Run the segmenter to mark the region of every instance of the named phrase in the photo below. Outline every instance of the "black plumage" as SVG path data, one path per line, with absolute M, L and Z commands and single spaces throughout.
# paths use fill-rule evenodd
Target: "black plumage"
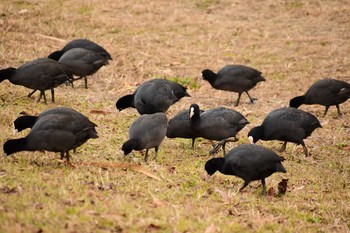
M 155 159 L 156 159 L 158 151 L 160 145 L 163 141 L 166 135 L 167 125 L 167 116 L 163 113 L 155 113 L 153 114 L 146 114 L 141 116 L 134 121 L 131 125 L 128 132 L 128 139 L 122 146 L 122 150 L 124 151 L 124 155 L 130 154 L 132 150 L 141 150 L 146 149 L 145 162 L 148 158 L 148 150 L 151 148 L 155 148 Z
M 75 81 L 84 78 L 85 84 L 85 88 L 88 88 L 87 81 L 87 77 L 97 72 L 101 67 L 109 64 L 107 59 L 97 53 L 93 51 L 82 48 L 72 48 L 66 52 L 60 57 L 59 61 L 68 67 L 72 71 L 74 75 L 79 76 L 79 78 L 73 80 Z
M 93 51 L 99 54 L 108 60 L 112 60 L 112 58 L 111 56 L 103 47 L 92 41 L 87 39 L 74 39 L 68 43 L 60 50 L 58 50 L 50 54 L 48 57 L 57 61 L 58 61 L 63 54 L 69 50 L 73 48 L 82 48 Z
M 52 108 L 44 111 L 37 116 L 31 116 L 29 115 L 21 116 L 15 119 L 14 123 L 14 127 L 16 132 L 20 132 L 24 130 L 24 129 L 31 128 L 33 127 L 36 121 L 41 118 L 48 115 L 53 114 L 62 114 L 67 115 L 73 117 L 76 121 L 80 121 L 82 124 L 87 125 L 92 124 L 96 125 L 89 120 L 86 116 L 75 110 L 71 108 L 65 107 L 55 107 L 57 108 Z
M 251 103 L 253 103 L 255 99 L 250 96 L 248 92 L 250 90 L 258 83 L 266 80 L 262 75 L 261 77 L 261 72 L 253 68 L 241 65 L 228 65 L 220 69 L 216 74 L 212 70 L 206 69 L 202 71 L 202 75 L 203 79 L 209 82 L 213 88 L 226 91 L 237 92 L 238 94 L 238 98 L 235 103 L 237 107 L 239 104 L 240 98 L 243 92 L 247 94 L 249 98 Z
M 213 140 L 220 141 L 214 150 L 210 153 L 214 153 L 218 146 L 222 145 L 223 151 L 225 155 L 225 146 L 226 142 L 232 141 L 236 141 L 236 134 L 245 127 L 245 125 L 249 124 L 248 120 L 241 114 L 235 110 L 229 109 L 223 107 L 219 107 L 204 111 L 203 113 L 200 113 L 200 107 L 196 104 L 192 104 L 189 109 L 190 126 L 193 131 L 199 136 L 209 140 Z M 235 140 L 230 140 L 229 137 L 235 137 Z
M 324 79 L 316 81 L 307 91 L 304 95 L 296 97 L 290 100 L 290 107 L 298 108 L 300 105 L 304 104 L 308 105 L 317 104 L 325 106 L 325 110 L 324 115 L 326 115 L 329 107 L 334 105 L 337 107 L 338 115 L 342 115 L 339 105 L 346 101 L 350 98 L 350 84 L 344 81 L 333 79 Z
M 38 103 L 43 96 L 46 104 L 46 99 L 45 90 L 51 90 L 52 102 L 55 102 L 54 95 L 54 88 L 68 81 L 71 82 L 73 78 L 72 72 L 64 65 L 58 62 L 51 59 L 46 58 L 36 59 L 30 62 L 24 64 L 17 68 L 17 69 L 12 67 L 5 69 L 0 70 L 0 83 L 6 79 L 7 79 L 12 83 L 16 85 L 20 85 L 35 90 L 28 95 L 30 97 L 36 90 L 40 90 L 40 95 L 38 101 Z
M 287 142 L 291 142 L 302 145 L 304 150 L 305 155 L 308 156 L 308 151 L 305 145 L 304 140 L 305 138 L 309 137 L 316 128 L 322 128 L 319 121 L 313 114 L 294 108 L 289 107 L 283 108 L 276 109 L 270 112 L 266 117 L 260 126 L 254 128 L 248 133 L 248 137 L 251 142 L 255 143 L 259 140 L 278 140 L 284 142 L 279 152 L 285 151 Z
M 195 139 L 200 136 L 191 128 L 189 120 L 189 115 L 188 110 L 183 110 L 171 119 L 169 121 L 167 129 L 167 134 L 165 135 L 169 138 L 187 138 L 192 139 L 192 144 L 191 148 L 193 149 L 194 147 Z M 202 110 L 201 113 L 203 112 Z
M 186 90 L 187 88 L 175 82 L 164 79 L 152 79 L 142 83 L 134 92 L 135 93 L 120 97 L 116 103 L 116 107 L 120 112 L 124 109 L 129 107 L 136 108 L 140 114 L 150 114 L 158 112 L 165 112 L 174 104 L 182 98 L 186 96 L 190 96 Z
M 66 154 L 67 162 L 71 165 L 69 151 L 78 147 L 85 143 L 89 138 L 99 138 L 95 129 L 96 124 L 88 120 L 81 122 L 81 118 L 74 115 L 60 114 L 49 114 L 37 120 L 27 136 L 23 138 L 8 140 L 3 146 L 4 154 L 9 155 L 22 151 L 39 151 L 44 150 L 54 152 L 60 152 L 62 160 Z
M 279 156 L 274 152 L 268 149 L 261 146 L 255 145 L 249 145 L 245 144 L 236 147 L 230 151 L 222 158 L 213 158 L 206 162 L 205 169 L 209 175 L 213 175 L 217 170 L 223 174 L 236 176 L 242 178 L 244 181 L 244 185 L 240 189 L 240 191 L 244 189 L 251 181 L 260 180 L 262 184 L 263 188 L 263 194 L 266 194 L 266 188 L 265 179 L 273 174 L 273 173 L 278 172 L 287 173 L 281 162 L 285 160 L 284 158 Z

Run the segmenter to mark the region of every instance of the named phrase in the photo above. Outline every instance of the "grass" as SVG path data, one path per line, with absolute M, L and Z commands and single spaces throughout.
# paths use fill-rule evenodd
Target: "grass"
M 166 1 L 155 0 L 107 1 L 17 1 L 3 0 L 0 5 L 0 68 L 16 67 L 35 58 L 44 57 L 63 46 L 64 42 L 76 38 L 88 38 L 104 46 L 112 55 L 114 61 L 89 78 L 89 90 L 83 89 L 83 82 L 77 82 L 74 89 L 65 85 L 56 89 L 56 102 L 45 105 L 27 97 L 29 90 L 5 81 L 0 84 L 0 144 L 11 138 L 26 136 L 28 130 L 15 137 L 12 133 L 12 121 L 23 111 L 33 115 L 55 106 L 69 106 L 83 113 L 98 125 L 99 139 L 91 140 L 79 148 L 72 159 L 78 168 L 72 169 L 57 161 L 59 154 L 44 152 L 22 152 L 0 160 L 0 232 L 350 232 L 350 175 L 349 154 L 350 102 L 340 105 L 344 116 L 338 119 L 335 107 L 330 108 L 327 116 L 322 116 L 324 108 L 320 106 L 302 106 L 301 109 L 309 111 L 318 117 L 323 127 L 317 130 L 305 142 L 311 154 L 311 158 L 304 158 L 302 147 L 288 143 L 286 152 L 278 153 L 286 158 L 285 164 L 288 174 L 275 174 L 267 179 L 267 187 L 276 190 L 283 177 L 288 179 L 287 195 L 262 197 L 260 182 L 254 182 L 241 193 L 236 192 L 243 182 L 238 178 L 216 174 L 207 181 L 203 166 L 209 158 L 210 143 L 205 140 L 196 140 L 196 150 L 190 150 L 190 139 L 165 139 L 159 150 L 158 160 L 154 162 L 152 149 L 149 163 L 144 164 L 142 154 L 133 151 L 133 158 L 122 156 L 121 145 L 126 140 L 128 126 L 139 116 L 133 108 L 118 113 L 114 104 L 120 96 L 131 93 L 144 81 L 154 77 L 164 77 L 188 86 L 191 97 L 182 99 L 167 111 L 168 119 L 195 102 L 205 109 L 220 106 L 233 108 L 245 115 L 250 122 L 238 135 L 240 141 L 227 145 L 228 149 L 240 144 L 248 143 L 246 136 L 249 130 L 260 123 L 271 110 L 288 104 L 290 98 L 301 94 L 315 81 L 324 77 L 333 77 L 349 81 L 350 74 L 349 49 L 348 43 L 350 22 L 348 13 L 350 9 L 347 1 L 316 1 L 300 2 L 204 0 Z M 248 97 L 244 94 L 238 107 L 232 105 L 238 94 L 214 90 L 199 77 L 201 71 L 207 68 L 215 71 L 229 63 L 244 64 L 262 71 L 267 80 L 249 93 L 259 99 L 255 105 L 247 105 Z M 129 168 L 115 168 L 90 164 L 91 162 L 139 164 L 150 173 Z M 257 142 L 277 152 L 281 142 Z M 149 177 L 152 173 L 157 179 Z

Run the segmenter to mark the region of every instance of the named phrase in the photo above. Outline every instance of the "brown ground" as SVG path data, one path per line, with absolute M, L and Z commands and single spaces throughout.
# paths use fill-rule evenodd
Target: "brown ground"
M 30 90 L 5 81 L 0 84 L 1 144 L 10 138 L 17 137 L 12 135 L 12 121 L 23 111 L 32 114 L 38 114 L 45 109 L 58 106 L 69 106 L 82 112 L 98 125 L 99 139 L 91 140 L 80 148 L 73 159 L 77 164 L 92 161 L 124 161 L 120 148 L 127 136 L 127 128 L 138 115 L 133 108 L 120 113 L 115 110 L 115 102 L 120 96 L 133 92 L 142 81 L 157 77 L 173 79 L 187 84 L 192 98 L 184 98 L 167 112 L 169 118 L 192 103 L 197 103 L 204 109 L 220 106 L 234 108 L 232 104 L 238 94 L 215 90 L 199 76 L 202 69 L 209 68 L 215 71 L 227 64 L 244 64 L 262 71 L 267 80 L 249 93 L 259 99 L 255 105 L 247 104 L 248 98 L 243 94 L 240 106 L 235 109 L 245 115 L 251 123 L 239 133 L 239 144 L 248 142 L 246 136 L 249 130 L 260 123 L 272 109 L 288 105 L 290 98 L 303 93 L 316 80 L 326 77 L 332 77 L 350 82 L 350 1 L 330 1 L 282 1 L 235 0 L 131 1 L 74 1 L 70 0 L 50 1 L 1 0 L 0 7 L 0 68 L 15 67 L 33 59 L 46 56 L 74 38 L 88 38 L 104 46 L 113 55 L 113 61 L 89 79 L 89 90 L 84 90 L 82 81 L 78 81 L 74 89 L 64 85 L 56 89 L 56 102 L 44 105 L 26 97 Z M 338 119 L 335 107 L 330 108 L 328 115 L 323 117 L 324 106 L 302 106 L 301 109 L 309 111 L 318 117 L 323 127 L 316 130 L 306 143 L 313 157 L 305 159 L 300 146 L 290 145 L 282 155 L 288 159 L 284 164 L 288 172 L 284 177 L 289 179 L 287 196 L 281 197 L 260 197 L 258 183 L 254 183 L 242 194 L 231 193 L 241 185 L 242 180 L 217 174 L 209 181 L 204 180 L 204 163 L 211 157 L 205 156 L 211 146 L 203 139 L 195 151 L 189 150 L 189 140 L 165 140 L 160 149 L 159 160 L 142 165 L 162 180 L 156 180 L 130 169 L 98 169 L 91 165 L 72 170 L 56 162 L 57 153 L 23 152 L 1 161 L 0 166 L 0 232 L 54 231 L 81 232 L 138 232 L 142 231 L 177 232 L 231 232 L 235 231 L 288 232 L 346 232 L 350 229 L 349 188 L 350 106 L 349 101 L 340 106 L 344 116 Z M 267 179 L 267 187 L 276 187 L 282 176 L 276 174 Z M 258 142 L 275 150 L 280 147 L 280 142 Z M 138 153 L 133 155 L 142 159 Z

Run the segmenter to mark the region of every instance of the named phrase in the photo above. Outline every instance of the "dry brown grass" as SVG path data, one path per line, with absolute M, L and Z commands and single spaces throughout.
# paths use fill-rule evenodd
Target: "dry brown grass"
M 195 151 L 189 150 L 189 140 L 165 140 L 161 147 L 158 162 L 152 161 L 142 166 L 162 180 L 157 180 L 135 170 L 112 168 L 105 169 L 85 164 L 91 162 L 125 162 L 120 148 L 126 138 L 128 125 L 138 116 L 135 110 L 129 109 L 120 113 L 115 110 L 115 101 L 122 95 L 133 92 L 139 83 L 154 77 L 179 78 L 198 86 L 189 90 L 192 97 L 183 99 L 168 111 L 169 118 L 195 101 L 205 110 L 217 106 L 232 107 L 236 94 L 214 90 L 198 76 L 204 67 L 216 70 L 229 63 L 249 65 L 262 71 L 268 81 L 258 85 L 250 94 L 259 99 L 255 105 L 246 104 L 248 98 L 243 94 L 241 106 L 235 108 L 245 115 L 251 123 L 239 133 L 240 143 L 247 143 L 246 136 L 250 128 L 261 123 L 265 115 L 275 108 L 287 105 L 290 98 L 303 93 L 314 81 L 326 77 L 333 77 L 350 82 L 350 5 L 348 0 L 273 1 L 203 0 L 166 1 L 162 0 L 102 1 L 44 0 L 2 0 L 0 4 L 0 68 L 16 67 L 35 58 L 42 57 L 63 46 L 65 42 L 75 38 L 88 38 L 104 46 L 112 55 L 114 60 L 89 79 L 90 87 L 87 91 L 80 82 L 75 89 L 65 86 L 57 88 L 55 104 L 44 105 L 26 97 L 30 90 L 5 82 L 0 83 L 1 144 L 12 137 L 12 121 L 23 111 L 35 115 L 50 107 L 69 106 L 82 112 L 98 125 L 99 139 L 91 140 L 80 148 L 73 158 L 75 163 L 84 165 L 72 170 L 57 162 L 58 155 L 53 153 L 23 152 L 0 161 L 0 232 L 143 232 L 147 231 L 174 232 L 348 232 L 350 227 L 350 163 L 349 159 L 350 119 L 350 102 L 341 105 L 344 116 L 338 119 L 335 108 L 331 108 L 327 116 L 322 116 L 324 108 L 320 106 L 301 106 L 319 117 L 323 128 L 316 130 L 306 142 L 313 157 L 305 159 L 300 146 L 289 145 L 282 155 L 288 159 L 284 164 L 288 172 L 284 177 L 289 178 L 288 193 L 282 197 L 261 197 L 258 182 L 252 184 L 242 194 L 233 192 L 242 184 L 240 179 L 216 174 L 209 182 L 204 179 L 205 172 L 203 168 L 210 145 L 202 139 Z M 267 179 L 267 186 L 276 188 L 282 175 L 276 174 Z M 258 142 L 275 150 L 281 145 L 277 142 Z M 140 161 L 143 156 L 133 153 Z

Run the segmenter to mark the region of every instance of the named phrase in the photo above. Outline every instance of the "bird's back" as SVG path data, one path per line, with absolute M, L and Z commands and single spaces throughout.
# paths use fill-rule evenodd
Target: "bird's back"
M 93 51 L 88 50 L 83 48 L 73 48 L 64 53 L 58 61 L 64 64 L 71 70 L 72 70 L 75 75 L 82 76 L 86 76 L 94 74 L 97 71 L 103 66 L 108 64 L 108 61 L 103 57 L 99 54 Z
M 98 53 L 106 59 L 108 60 L 112 60 L 111 56 L 103 47 L 92 41 L 85 39 L 75 39 L 66 44 L 62 50 L 64 52 L 74 48 L 84 48 Z
M 162 82 L 147 81 L 140 85 L 136 91 L 134 95 L 134 103 L 136 108 L 140 114 L 151 114 L 157 112 L 166 112 L 173 103 L 176 102 L 177 97 L 174 94 L 171 88 L 167 85 Z
M 268 177 L 272 174 L 277 171 L 282 172 L 286 172 L 284 168 L 281 163 L 285 159 L 277 155 L 277 154 L 270 150 L 261 146 L 245 144 L 237 147 L 233 149 L 225 155 L 224 171 L 230 175 L 234 175 L 240 177 L 245 180 L 250 181 L 257 180 Z
M 216 80 L 212 83 L 213 87 L 218 89 L 237 92 L 241 93 L 249 90 L 254 87 L 257 83 L 261 81 L 265 81 L 265 79 L 261 76 L 261 72 L 253 68 L 241 65 L 227 65 L 218 71 Z
M 305 94 L 305 104 L 318 104 L 326 106 L 330 106 L 342 103 L 346 101 L 346 100 L 350 98 L 350 84 L 340 80 L 332 79 L 323 79 L 314 83 L 308 90 Z
M 51 59 L 45 58 L 37 59 L 23 65 L 18 68 L 15 75 L 11 79 L 12 83 L 24 86 L 28 88 L 41 90 L 45 90 L 50 89 L 56 87 L 61 84 L 72 79 L 72 74 L 67 68 L 67 67 L 60 63 Z
M 276 109 L 269 113 L 264 120 L 262 124 L 263 130 L 263 139 L 268 140 L 280 140 L 294 142 L 298 143 L 302 140 L 311 135 L 312 131 L 318 127 L 320 127 L 320 124 L 317 118 L 310 113 L 304 111 L 299 109 L 293 108 L 287 107 L 289 108 L 282 108 Z
M 164 139 L 166 135 L 167 127 L 167 116 L 163 113 L 156 113 L 152 114 L 146 114 L 141 116 L 133 122 L 129 129 L 129 139 L 136 138 L 140 139 L 141 143 L 140 142 L 139 148 L 136 148 L 137 150 L 146 149 L 159 146 Z

